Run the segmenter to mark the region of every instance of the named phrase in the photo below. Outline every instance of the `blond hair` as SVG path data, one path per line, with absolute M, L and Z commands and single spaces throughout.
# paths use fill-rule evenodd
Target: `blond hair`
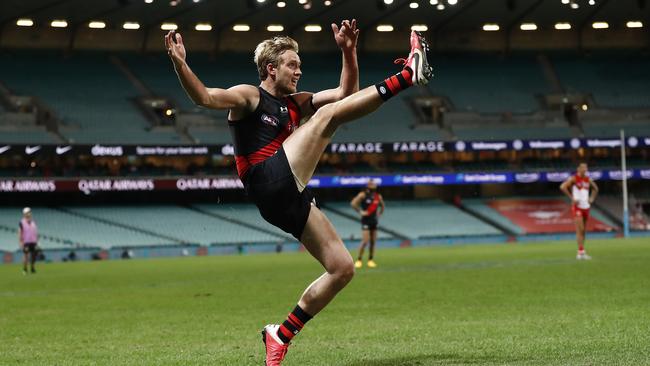
M 260 80 L 263 81 L 269 76 L 266 68 L 268 64 L 272 64 L 276 69 L 279 65 L 280 57 L 283 52 L 290 50 L 298 53 L 299 50 L 297 42 L 288 36 L 278 36 L 265 40 L 258 44 L 254 52 L 254 61 L 257 66 Z

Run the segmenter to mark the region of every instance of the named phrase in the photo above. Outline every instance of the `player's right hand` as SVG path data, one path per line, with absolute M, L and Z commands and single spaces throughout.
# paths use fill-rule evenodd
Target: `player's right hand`
M 175 66 L 181 66 L 185 61 L 186 55 L 186 51 L 183 42 L 182 36 L 178 33 L 172 30 L 173 31 L 169 31 L 165 37 L 165 45 L 168 54 Z
M 359 212 L 361 216 L 366 216 L 368 215 L 367 211 L 363 210 L 362 210 Z

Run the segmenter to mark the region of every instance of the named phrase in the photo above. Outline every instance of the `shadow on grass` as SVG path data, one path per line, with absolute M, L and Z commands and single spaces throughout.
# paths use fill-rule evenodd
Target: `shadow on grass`
M 453 354 L 423 354 L 419 355 L 415 355 L 399 357 L 378 359 L 367 359 L 352 361 L 345 366 L 415 366 L 438 365 L 457 365 L 480 364 L 492 364 L 496 363 L 501 364 L 520 361 L 522 360 L 511 359 L 507 360 L 502 358 L 486 356 L 477 356 Z

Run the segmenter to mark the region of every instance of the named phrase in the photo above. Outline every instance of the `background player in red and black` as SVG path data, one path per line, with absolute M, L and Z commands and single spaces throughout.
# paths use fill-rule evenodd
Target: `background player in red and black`
M 181 35 L 171 31 L 165 36 L 165 44 L 180 82 L 192 100 L 197 104 L 208 108 L 229 110 L 228 118 L 235 145 L 237 169 L 248 195 L 268 222 L 294 235 L 327 271 L 306 288 L 295 308 L 281 325 L 267 325 L 263 331 L 267 366 L 280 365 L 286 354 L 290 341 L 314 315 L 318 313 L 347 285 L 354 275 L 354 262 L 330 221 L 314 204 L 307 186 L 321 157 L 339 126 L 373 112 L 394 95 L 414 84 L 426 84 L 432 76 L 427 57 L 428 46 L 419 32 L 412 32 L 410 40 L 411 50 L 408 58 L 399 60 L 405 65 L 400 72 L 375 85 L 359 90 L 356 51 L 358 33 L 356 21 L 342 21 L 340 27 L 332 23 L 333 36 L 342 53 L 342 71 L 338 87 L 315 93 L 297 92 L 297 84 L 302 74 L 297 42 L 288 37 L 274 37 L 261 42 L 256 48 L 254 57 L 260 80 L 260 86 L 241 84 L 227 89 L 206 87 L 191 70 L 186 61 L 186 52 Z M 269 296 L 259 302 L 276 301 L 275 297 Z M 230 70 L 216 70 L 225 73 Z
M 375 246 L 377 237 L 378 218 L 384 213 L 385 205 L 382 196 L 377 191 L 377 185 L 375 181 L 370 180 L 367 185 L 366 189 L 356 195 L 351 202 L 351 206 L 361 215 L 362 235 L 362 240 L 358 252 L 358 257 L 355 263 L 355 268 L 361 268 L 363 265 L 363 256 L 366 245 L 369 245 L 368 267 L 375 268 L 376 266 L 374 259 Z

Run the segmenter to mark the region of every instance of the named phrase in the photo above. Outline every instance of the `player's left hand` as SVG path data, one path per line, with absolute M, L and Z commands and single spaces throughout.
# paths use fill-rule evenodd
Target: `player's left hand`
M 357 28 L 356 19 L 353 19 L 351 22 L 347 20 L 342 20 L 340 28 L 334 23 L 331 24 L 332 29 L 336 43 L 339 48 L 344 51 L 348 51 L 352 50 L 356 48 L 359 31 Z

